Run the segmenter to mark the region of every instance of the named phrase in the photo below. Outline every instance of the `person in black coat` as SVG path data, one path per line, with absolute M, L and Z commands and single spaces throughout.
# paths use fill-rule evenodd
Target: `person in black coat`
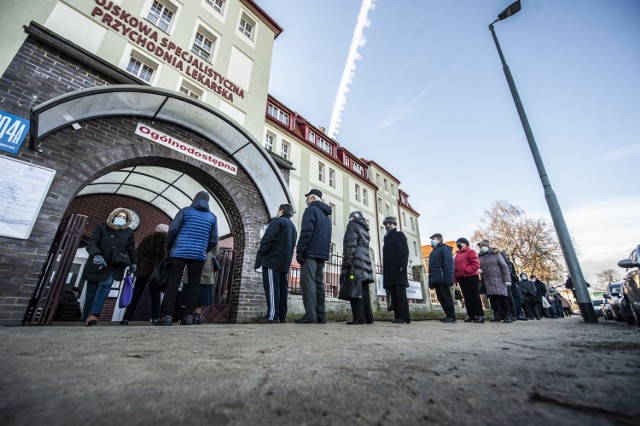
M 303 317 L 294 322 L 301 324 L 326 324 L 325 309 L 324 271 L 325 262 L 329 259 L 331 241 L 332 225 L 330 217 L 332 212 L 331 207 L 322 201 L 322 191 L 313 188 L 309 193 L 305 194 L 307 206 L 302 217 L 299 237 L 296 249 L 296 261 L 301 265 L 300 282 L 305 313 Z
M 430 237 L 433 249 L 429 256 L 428 268 L 429 278 L 429 288 L 435 289 L 436 294 L 446 316 L 446 317 L 440 321 L 447 323 L 455 323 L 456 321 L 454 302 L 451 293 L 451 287 L 454 281 L 454 261 L 451 247 L 443 243 L 443 238 L 441 234 L 437 233 Z
M 260 322 L 267 323 L 285 323 L 287 314 L 288 284 L 288 275 L 290 268 L 297 237 L 297 232 L 295 226 L 291 220 L 293 213 L 293 207 L 289 204 L 283 204 L 279 206 L 276 218 L 271 221 L 260 243 L 256 259 L 255 269 L 262 267 L 263 282 L 267 305 L 267 316 Z
M 531 281 L 534 282 L 536 289 L 536 303 L 535 301 L 536 318 L 539 318 L 543 316 L 547 318 L 550 316 L 547 309 L 543 307 L 542 298 L 546 298 L 547 294 L 547 289 L 546 284 L 542 281 L 538 280 L 536 276 L 532 274 Z
M 341 284 L 352 274 L 362 287 L 362 298 L 356 299 L 350 301 L 353 316 L 353 320 L 346 323 L 349 325 L 372 324 L 373 320 L 370 297 L 369 284 L 374 282 L 369 246 L 370 242 L 369 226 L 361 211 L 350 212 L 349 219 L 343 240 L 343 255 L 342 268 L 340 278 Z
M 410 323 L 410 315 L 406 289 L 409 286 L 407 274 L 407 268 L 409 253 L 407 239 L 403 232 L 397 230 L 397 219 L 394 217 L 386 217 L 383 222 L 386 232 L 384 237 L 383 254 L 383 286 L 390 296 L 395 318 L 393 322 L 399 324 Z
M 135 272 L 137 268 L 137 262 L 135 246 L 134 231 L 129 228 L 132 218 L 130 212 L 124 208 L 117 208 L 110 213 L 106 222 L 99 224 L 89 238 L 86 249 L 90 256 L 89 260 L 84 269 L 82 278 L 87 280 L 87 289 L 83 313 L 83 319 L 88 327 L 97 324 L 103 306 L 108 296 L 114 280 L 118 281 L 123 279 L 126 267 L 129 266 L 131 272 Z

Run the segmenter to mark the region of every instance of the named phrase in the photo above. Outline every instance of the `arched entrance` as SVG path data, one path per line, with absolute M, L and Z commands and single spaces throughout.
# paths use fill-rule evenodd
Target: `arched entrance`
M 177 176 L 206 188 L 214 197 L 233 237 L 233 248 L 238 254 L 231 296 L 231 322 L 251 321 L 264 311 L 264 300 L 256 294 L 262 291 L 261 279 L 253 269 L 260 230 L 277 209 L 278 204 L 292 201 L 283 177 L 273 161 L 256 142 L 237 125 L 205 105 L 175 93 L 153 88 L 134 86 L 110 86 L 80 91 L 54 99 L 35 108 L 32 115 L 31 142 L 34 163 L 48 165 L 58 171 L 33 230 L 44 234 L 40 239 L 26 242 L 38 250 L 49 249 L 57 228 L 63 222 L 74 199 L 88 195 L 98 186 L 112 185 L 110 192 L 117 193 L 116 187 L 125 188 L 124 182 L 109 182 L 109 176 L 127 175 L 137 195 L 127 194 L 132 198 L 161 207 L 168 212 L 187 205 L 180 205 L 180 196 L 169 184 L 167 191 L 175 194 L 161 197 L 157 191 L 149 191 L 139 178 L 145 173 L 150 174 L 155 167 L 168 173 L 161 181 L 166 182 Z M 174 146 L 168 146 L 167 140 L 174 142 Z M 193 113 L 193 121 L 186 111 Z M 149 193 L 155 194 L 151 200 Z

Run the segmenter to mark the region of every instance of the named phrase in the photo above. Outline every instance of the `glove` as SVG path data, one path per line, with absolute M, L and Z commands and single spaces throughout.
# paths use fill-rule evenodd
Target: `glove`
M 509 287 L 513 284 L 509 281 L 507 281 L 506 283 L 505 281 L 505 286 Z
M 296 257 L 297 262 L 301 265 L 304 264 L 304 258 L 302 256 L 298 255 Z
M 101 267 L 107 266 L 107 263 L 102 255 L 95 255 L 93 258 L 93 264 L 98 265 Z
M 137 264 L 132 264 L 129 269 L 131 273 L 132 273 L 136 274 L 135 273 L 137 269 Z

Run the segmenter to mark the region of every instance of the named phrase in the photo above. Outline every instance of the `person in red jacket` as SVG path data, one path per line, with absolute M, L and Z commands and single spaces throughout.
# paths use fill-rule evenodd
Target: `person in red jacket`
M 480 288 L 479 276 L 480 270 L 480 263 L 476 252 L 469 247 L 469 241 L 465 238 L 459 238 L 456 242 L 459 251 L 454 258 L 454 281 L 459 283 L 465 303 L 465 307 L 468 315 L 464 322 L 485 323 L 485 317 L 479 292 Z

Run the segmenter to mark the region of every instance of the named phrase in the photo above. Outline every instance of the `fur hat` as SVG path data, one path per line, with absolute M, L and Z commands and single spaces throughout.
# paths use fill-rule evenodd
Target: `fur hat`
M 484 247 L 482 246 L 490 247 L 490 242 L 488 240 L 484 239 L 478 243 L 478 247 Z
M 388 216 L 389 217 L 385 217 L 385 218 L 383 221 L 383 225 L 387 224 L 387 223 L 396 225 L 398 224 L 397 219 L 396 217 Z
M 312 189 L 308 192 L 310 193 L 305 194 L 305 197 L 307 197 L 310 195 L 314 195 L 318 197 L 318 198 L 322 198 L 323 194 L 320 190 L 316 189 Z
M 155 228 L 155 232 L 164 233 L 168 233 L 169 227 L 169 225 L 161 223 L 162 224 L 158 224 Z

